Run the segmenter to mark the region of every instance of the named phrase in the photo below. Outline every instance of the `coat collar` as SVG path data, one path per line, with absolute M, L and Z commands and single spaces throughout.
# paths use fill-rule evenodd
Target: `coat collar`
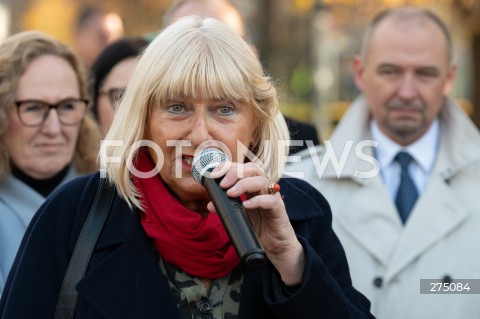
M 459 227 L 468 218 L 471 213 L 445 181 L 436 174 L 430 182 L 428 187 L 420 198 L 406 224 L 389 261 L 388 271 L 385 275 L 385 280 L 388 281 L 392 279 L 408 265 L 421 255 L 436 243 Z
M 7 173 L 0 181 L 0 200 L 2 201 L 14 211 L 26 226 L 27 226 L 35 213 L 45 200 L 45 198 L 26 184 L 12 175 L 11 173 Z M 74 168 L 70 168 L 62 182 L 57 187 L 57 188 L 64 183 L 78 176 L 77 172 Z
M 378 176 L 369 180 L 368 188 L 362 184 L 348 195 L 340 209 L 333 210 L 334 218 L 337 227 L 341 228 L 343 232 L 348 233 L 353 240 L 361 245 L 363 249 L 367 251 L 381 264 L 386 268 L 389 264 L 396 246 L 400 239 L 403 230 L 403 226 L 392 200 L 380 177 Z
M 25 225 L 28 225 L 33 215 L 45 200 L 45 198 L 27 185 L 12 175 L 8 173 L 3 178 L 0 183 L 0 199 L 15 212 Z

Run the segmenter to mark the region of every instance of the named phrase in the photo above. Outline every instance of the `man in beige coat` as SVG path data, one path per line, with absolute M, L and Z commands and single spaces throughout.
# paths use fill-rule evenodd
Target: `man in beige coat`
M 332 206 L 334 228 L 346 251 L 354 285 L 372 301 L 372 312 L 378 319 L 435 319 L 478 318 L 480 311 L 480 255 L 478 247 L 480 240 L 480 134 L 471 121 L 448 96 L 453 84 L 456 69 L 453 58 L 450 34 L 441 20 L 427 10 L 407 7 L 388 11 L 376 17 L 366 31 L 362 51 L 354 64 L 356 85 L 364 92 L 351 106 L 324 147 L 311 148 L 298 154 L 300 162 L 287 165 L 286 174 L 300 174 L 322 192 Z M 407 192 L 414 209 L 405 211 L 396 205 L 402 193 Z M 401 176 L 403 168 L 396 158 L 399 150 L 409 154 L 410 162 Z

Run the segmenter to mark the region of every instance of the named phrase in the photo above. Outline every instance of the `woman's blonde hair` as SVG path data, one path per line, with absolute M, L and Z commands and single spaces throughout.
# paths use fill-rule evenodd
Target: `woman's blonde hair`
M 52 55 L 60 57 L 66 60 L 71 66 L 76 74 L 79 86 L 79 90 L 82 98 L 89 99 L 89 91 L 87 75 L 85 68 L 77 56 L 65 45 L 59 41 L 43 33 L 36 31 L 26 31 L 14 35 L 6 39 L 0 46 L 0 160 L 0 177 L 10 170 L 10 162 L 9 155 L 2 141 L 4 140 L 7 128 L 9 124 L 7 113 L 7 109 L 14 104 L 16 93 L 20 79 L 31 62 L 38 57 L 46 55 Z M 78 138 L 73 160 L 73 164 L 79 173 L 91 173 L 98 169 L 97 161 L 97 157 L 101 135 L 97 124 L 88 111 L 80 126 Z
M 105 140 L 120 140 L 124 147 L 109 147 L 107 152 L 110 159 L 118 158 L 120 162 L 111 162 L 100 165 L 107 170 L 110 181 L 115 183 L 119 192 L 131 206 L 141 207 L 128 169 L 130 148 L 136 142 L 145 138 L 152 107 L 173 98 L 183 97 L 221 99 L 232 99 L 251 106 L 256 117 L 253 145 L 249 145 L 249 150 L 257 157 L 253 161 L 259 165 L 270 179 L 277 180 L 282 174 L 284 166 L 284 159 L 288 152 L 289 132 L 279 108 L 276 90 L 270 77 L 266 76 L 260 63 L 250 44 L 217 20 L 209 18 L 203 20 L 198 17 L 186 17 L 179 20 L 164 29 L 145 50 L 139 62 Z

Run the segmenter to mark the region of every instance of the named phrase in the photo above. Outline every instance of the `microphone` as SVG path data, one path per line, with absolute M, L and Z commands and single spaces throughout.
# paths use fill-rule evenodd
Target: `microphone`
M 225 191 L 219 185 L 222 178 L 214 179 L 209 176 L 210 172 L 221 163 L 227 161 L 227 156 L 222 151 L 212 148 L 206 148 L 194 157 L 192 164 L 192 174 L 194 179 L 205 187 L 209 195 L 237 253 L 243 265 L 248 268 L 258 268 L 264 265 L 266 261 L 265 253 L 253 228 L 242 204 L 240 198 L 232 198 L 227 196 Z

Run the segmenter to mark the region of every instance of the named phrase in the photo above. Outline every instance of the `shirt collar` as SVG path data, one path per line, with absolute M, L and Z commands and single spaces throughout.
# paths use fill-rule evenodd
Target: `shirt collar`
M 438 149 L 440 133 L 440 127 L 439 120 L 435 119 L 430 127 L 422 137 L 413 143 L 405 147 L 398 144 L 381 132 L 376 121 L 372 120 L 370 124 L 370 127 L 373 140 L 378 141 L 378 146 L 376 149 L 376 157 L 380 164 L 380 167 L 386 167 L 392 163 L 397 153 L 402 150 L 408 152 L 414 159 L 425 173 L 430 172 L 433 167 Z

